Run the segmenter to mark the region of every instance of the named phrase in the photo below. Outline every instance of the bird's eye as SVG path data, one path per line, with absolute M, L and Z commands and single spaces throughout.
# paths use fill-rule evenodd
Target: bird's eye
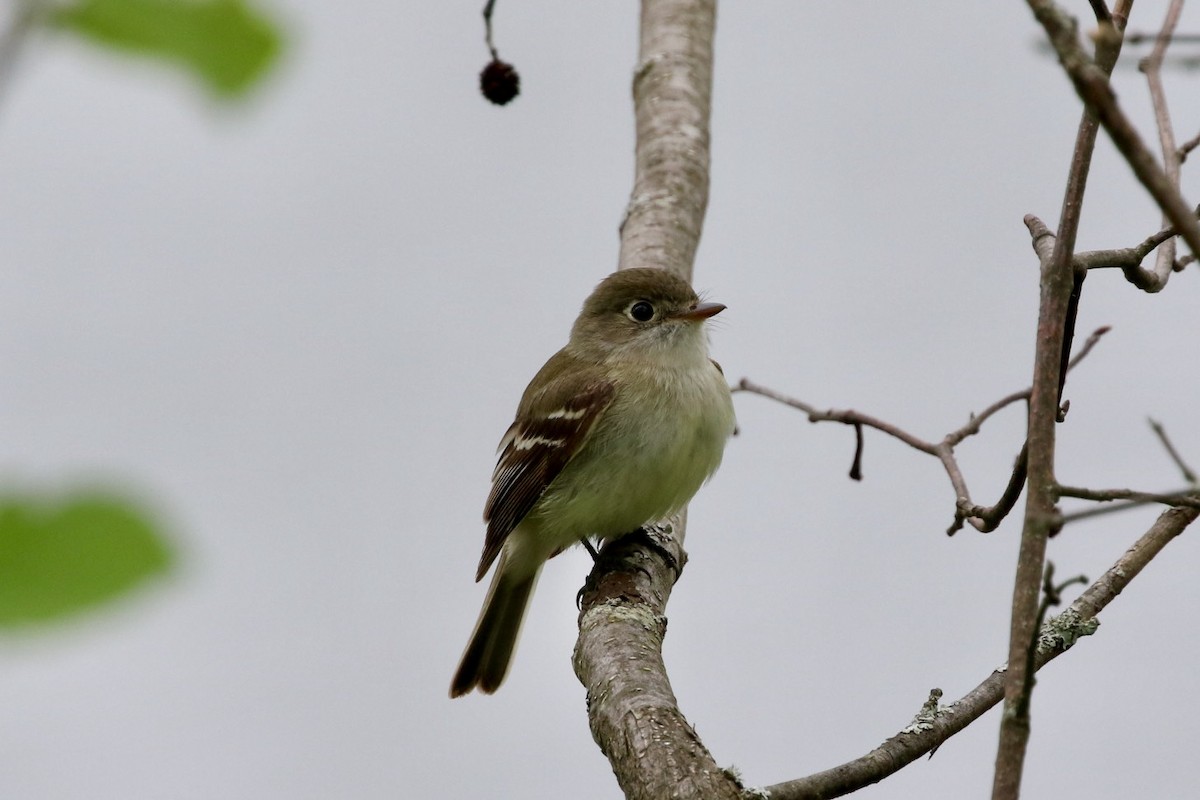
M 643 300 L 639 300 L 631 305 L 627 312 L 628 316 L 633 320 L 637 322 L 648 322 L 654 317 L 655 311 L 653 306 L 650 302 Z

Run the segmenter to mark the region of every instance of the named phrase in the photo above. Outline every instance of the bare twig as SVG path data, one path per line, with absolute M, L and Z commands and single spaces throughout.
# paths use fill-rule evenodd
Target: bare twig
M 873 428 L 896 438 L 913 448 L 930 455 L 937 455 L 936 446 L 913 435 L 892 424 L 853 410 L 836 410 L 832 409 L 821 411 L 806 403 L 755 383 L 744 377 L 732 391 L 744 391 L 764 396 L 805 412 L 810 422 L 832 421 L 854 426 L 859 425 Z
M 1200 227 L 1188 206 L 1157 162 L 1117 103 L 1108 79 L 1111 68 L 1089 58 L 1080 47 L 1076 21 L 1049 0 L 1026 0 L 1045 30 L 1078 94 L 1089 110 L 1104 128 L 1135 174 L 1194 253 L 1200 253 Z M 1139 288 L 1152 293 L 1164 287 L 1151 271 L 1130 279 Z M 1120 46 L 1120 31 L 1116 25 L 1102 24 L 1097 44 L 1098 50 L 1107 45 L 1106 39 L 1115 39 L 1117 51 Z M 1119 7 L 1113 14 L 1113 21 L 1124 25 L 1125 16 Z
M 1178 42 L 1193 43 L 1200 42 L 1200 34 L 1195 33 L 1173 34 L 1166 36 L 1160 31 L 1153 33 L 1138 31 L 1126 32 L 1125 39 L 1127 45 L 1142 45 L 1148 43 L 1157 43 L 1166 39 L 1170 41 Z
M 1093 331 L 1085 341 L 1084 344 L 1070 360 L 1067 366 L 1068 371 L 1074 369 L 1091 351 L 1099 342 L 1102 337 L 1111 331 L 1111 326 L 1104 325 Z
M 1089 0 L 1094 15 L 1099 23 L 1107 22 L 1111 21 L 1111 13 L 1104 0 Z
M 1151 418 L 1147 421 L 1172 460 L 1180 470 L 1185 481 L 1194 486 L 1200 483 L 1200 479 L 1197 475 L 1184 460 L 1168 437 L 1162 424 Z
M 1021 724 L 1028 728 L 1031 696 L 1033 687 L 1036 682 L 1037 660 L 1040 639 L 1044 634 L 1046 615 L 1050 607 L 1055 607 L 1061 604 L 1061 595 L 1064 590 L 1075 583 L 1087 584 L 1087 577 L 1080 575 L 1060 584 L 1054 584 L 1054 562 L 1046 561 L 1042 586 L 1042 600 L 1038 607 L 1035 630 L 1035 637 L 1031 640 L 1027 653 L 1025 687 L 1015 712 Z
M 1057 233 L 1051 245 L 1040 231 L 1029 225 L 1041 267 L 1041 290 L 1028 422 L 1028 492 L 1013 590 L 1009 640 L 1009 667 L 1005 680 L 1005 711 L 1002 716 L 992 791 L 992 800 L 1016 800 L 1019 794 L 1030 728 L 1028 715 L 1017 712 L 1029 706 L 1028 654 L 1037 623 L 1038 597 L 1047 541 L 1061 526 L 1054 477 L 1055 426 L 1058 420 L 1068 351 L 1083 280 L 1087 273 L 1073 270 L 1073 257 L 1086 185 L 1097 133 L 1097 117 L 1109 130 L 1120 111 L 1111 97 L 1107 79 L 1117 60 L 1131 0 L 1119 0 L 1109 19 L 1100 20 L 1095 63 L 1082 52 L 1078 42 L 1075 22 L 1049 0 L 1026 0 L 1047 33 L 1088 110 L 1079 123 Z M 1200 252 L 1200 226 L 1196 227 L 1193 246 Z M 1108 119 L 1098 107 L 1107 100 Z M 1093 98 L 1098 86 L 1103 97 Z
M 977 414 L 972 414 L 967 424 L 947 435 L 945 440 L 952 445 L 956 445 L 970 436 L 977 434 L 981 429 L 983 423 L 992 416 L 1008 406 L 1020 401 L 1028 400 L 1029 389 L 1027 388 L 1008 395 L 993 403 Z
M 1197 133 L 1197 135 L 1190 139 L 1180 146 L 1178 153 L 1180 163 L 1182 164 L 1190 153 L 1200 145 L 1200 133 Z
M 853 480 L 858 481 L 862 481 L 862 463 L 864 444 L 863 426 L 860 424 L 854 424 L 856 441 L 855 448 L 854 457 L 850 471 L 848 476 Z
M 760 395 L 801 411 L 807 415 L 810 422 L 834 421 L 855 427 L 857 443 L 850 477 L 861 480 L 862 428 L 869 427 L 890 435 L 917 450 L 940 459 L 955 492 L 955 516 L 946 533 L 952 536 L 968 522 L 977 530 L 987 533 L 995 530 L 1015 505 L 1021 494 L 1025 480 L 1027 451 L 1024 445 L 1015 460 L 1008 483 L 999 500 L 992 506 L 977 505 L 972 500 L 953 449 L 966 439 L 978 433 L 986 420 L 1006 407 L 1029 398 L 1030 389 L 1012 393 L 990 405 L 978 414 L 973 414 L 965 425 L 949 433 L 939 442 L 926 441 L 892 424 L 853 410 L 820 410 L 805 402 L 756 383 L 743 377 L 733 389 Z M 1067 370 L 1073 369 L 1088 355 L 1110 328 L 1103 326 L 1093 332 L 1074 356 L 1068 361 Z
M 485 23 L 485 41 L 493 59 L 499 60 L 498 52 L 493 41 L 493 34 L 492 17 L 496 0 L 487 0 L 482 12 Z
M 1006 670 L 1002 667 L 991 674 L 974 689 L 954 703 L 941 706 L 932 714 L 924 710 L 912 723 L 864 756 L 822 772 L 765 788 L 772 800 L 831 800 L 878 782 L 935 749 L 948 739 L 968 726 L 1003 699 Z M 1116 598 L 1154 557 L 1200 515 L 1196 509 L 1170 509 L 1163 512 L 1135 544 L 1061 614 L 1041 626 L 1033 666 L 1038 669 L 1073 647 L 1081 637 L 1094 633 L 1100 621 L 1095 617 Z
M 1193 493 L 1200 484 L 1196 474 L 1184 460 L 1167 435 L 1164 427 L 1154 419 L 1149 419 L 1148 423 L 1172 460 L 1180 470 L 1185 480 L 1190 484 L 1187 488 L 1131 500 L 1113 500 L 1102 506 L 1083 509 L 1063 514 L 1062 520 L 1064 525 L 1070 523 L 1090 518 L 1119 512 L 1159 502 L 1159 498 L 1176 497 L 1185 497 Z
M 1076 253 L 1074 260 L 1075 270 L 1085 270 L 1111 268 L 1119 268 L 1126 272 L 1126 277 L 1133 281 L 1132 275 L 1137 273 L 1144 258 L 1161 245 L 1173 239 L 1177 234 L 1175 227 L 1167 227 L 1151 235 L 1134 247 Z M 1193 212 L 1200 219 L 1200 206 Z
M 994 506 L 986 507 L 971 505 L 962 497 L 956 505 L 956 513 L 954 522 L 947 531 L 947 535 L 952 535 L 960 529 L 964 521 L 969 521 L 978 531 L 986 533 L 994 531 L 1014 507 L 1022 492 L 1027 477 L 1028 459 L 1028 443 L 1026 442 L 1016 458 L 1008 483 L 1000 498 Z
M 1158 500 L 1147 499 L 1143 500 L 1112 501 L 1100 506 L 1095 506 L 1062 514 L 1062 521 L 1064 525 L 1095 517 L 1107 515 L 1150 505 L 1157 504 Z M 1192 486 L 1171 492 L 1161 493 L 1161 497 L 1176 496 L 1184 496 L 1193 490 Z
M 1161 29 L 1151 54 L 1140 62 L 1139 67 L 1146 76 L 1155 116 L 1163 158 L 1163 165 L 1166 178 L 1178 193 L 1180 186 L 1180 169 L 1181 161 L 1176 145 L 1167 104 L 1166 95 L 1162 80 L 1162 66 L 1167 48 L 1175 31 L 1182 8 L 1182 0 L 1171 0 Z M 1157 251 L 1153 280 L 1164 287 L 1172 272 L 1175 259 L 1175 238 L 1166 239 Z M 1171 221 L 1164 216 L 1163 227 L 1169 227 Z
M 1200 494 L 1193 490 L 1187 490 L 1181 493 L 1167 494 L 1126 489 L 1094 489 L 1063 485 L 1057 487 L 1059 496 L 1097 501 L 1130 500 L 1142 503 L 1158 503 L 1179 507 L 1200 508 Z
M 627 537 L 605 544 L 583 595 L 573 665 L 587 693 L 587 710 L 590 729 L 627 798 L 698 797 L 735 800 L 741 792 L 735 780 L 717 765 L 677 706 L 661 657 L 665 607 L 682 561 L 683 524 L 678 520 L 671 534 L 648 542 L 645 537 Z M 654 266 L 690 278 L 708 198 L 710 120 L 715 0 L 643 0 L 633 94 L 636 125 L 635 180 L 622 229 L 618 268 Z

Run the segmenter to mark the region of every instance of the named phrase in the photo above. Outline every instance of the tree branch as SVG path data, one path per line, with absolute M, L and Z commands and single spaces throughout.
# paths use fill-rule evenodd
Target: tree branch
M 1017 800 L 1030 730 L 1029 697 L 1033 682 L 1029 678 L 1028 655 L 1036 631 L 1039 595 L 1047 540 L 1061 525 L 1054 478 L 1055 433 L 1071 335 L 1085 272 L 1075 272 L 1072 262 L 1088 175 L 1098 129 L 1096 116 L 1086 111 L 1079 125 L 1058 227 L 1052 245 L 1030 227 L 1041 266 L 1041 288 L 1028 424 L 1028 492 L 1013 592 L 1010 628 L 1008 668 L 1005 680 L 1005 709 L 1001 721 L 992 793 L 993 800 Z M 1096 63 L 1083 54 L 1076 39 L 1075 23 L 1050 2 L 1026 1 L 1045 29 L 1089 111 L 1094 113 L 1096 101 L 1089 97 L 1097 85 L 1108 93 L 1108 77 L 1118 57 L 1129 4 L 1121 1 L 1108 19 L 1102 21 L 1096 47 Z M 1195 246 L 1200 251 L 1200 229 L 1196 229 Z M 1115 109 L 1110 94 L 1105 96 Z
M 1171 0 L 1161 30 L 1150 55 L 1140 62 L 1139 68 L 1146 76 L 1155 116 L 1163 158 L 1165 177 L 1177 194 L 1180 190 L 1180 168 L 1182 160 L 1176 145 L 1162 80 L 1162 65 L 1182 9 L 1182 0 Z M 1176 248 L 1174 237 L 1169 237 L 1157 251 L 1155 267 L 1151 274 L 1140 276 L 1145 282 L 1165 286 L 1174 268 Z M 1168 228 L 1170 220 L 1164 215 L 1163 226 Z M 1131 279 L 1136 285 L 1138 281 Z
M 606 543 L 582 593 L 578 638 L 573 659 L 576 674 L 587 690 L 589 722 L 594 738 L 609 761 L 626 798 L 738 798 L 739 783 L 718 767 L 678 708 L 661 657 L 665 606 L 685 557 L 682 547 L 684 522 L 682 516 L 667 526 Z M 709 128 L 715 0 L 643 0 L 638 64 L 633 82 L 637 140 L 635 183 L 621 228 L 619 269 L 644 266 L 666 269 L 690 279 L 707 203 L 709 179 Z
M 854 426 L 856 431 L 855 459 L 850 476 L 857 480 L 861 477 L 857 472 L 862 452 L 861 428 L 866 426 L 885 433 L 919 451 L 939 458 L 955 492 L 955 517 L 946 534 L 953 535 L 967 522 L 981 532 L 994 531 L 1014 506 L 1021 493 L 1026 477 L 1026 448 L 1024 444 L 1014 463 L 1014 467 L 1002 496 L 994 506 L 974 505 L 953 449 L 967 438 L 978 433 L 986 420 L 1007 406 L 1029 398 L 1030 388 L 1015 392 L 995 402 L 978 414 L 973 414 L 965 425 L 949 433 L 939 442 L 926 441 L 892 424 L 853 410 L 819 410 L 807 403 L 756 383 L 743 377 L 732 391 L 757 394 L 805 412 L 810 422 L 832 421 Z M 1086 357 L 1110 328 L 1103 326 L 1091 334 L 1080 349 L 1068 362 L 1067 369 L 1072 369 Z M 1045 227 L 1035 217 L 1037 226 Z M 1054 237 L 1047 232 L 1051 242 Z
M 581 594 L 580 633 L 573 659 L 576 674 L 587 691 L 589 721 L 593 735 L 611 764 L 626 799 L 654 800 L 665 797 L 698 798 L 738 798 L 741 789 L 717 764 L 679 710 L 660 653 L 666 629 L 665 609 L 674 582 L 687 557 L 671 528 L 682 523 L 680 518 L 671 524 L 647 528 L 643 533 L 617 539 L 604 548 Z
M 802 778 L 764 787 L 771 800 L 827 800 L 845 795 L 880 781 L 933 750 L 976 720 L 1004 698 L 1006 669 L 1002 666 L 960 699 L 948 705 L 939 706 L 935 713 L 922 712 L 913 722 L 866 755 L 831 769 Z M 1200 515 L 1200 510 L 1189 509 L 1167 509 L 1124 555 L 1072 603 L 1065 612 L 1041 625 L 1033 665 L 1038 670 L 1074 646 L 1081 637 L 1093 633 L 1100 623 L 1095 616 L 1117 597 L 1154 557 Z
M 1163 425 L 1152 418 L 1147 421 L 1172 460 L 1180 470 L 1185 481 L 1194 486 L 1200 483 L 1200 479 L 1195 472 L 1186 462 L 1174 446 L 1167 434 Z
M 1140 504 L 1157 503 L 1179 507 L 1200 508 L 1200 496 L 1193 489 L 1171 494 L 1147 492 L 1125 489 L 1108 489 L 1100 490 L 1064 485 L 1058 485 L 1057 490 L 1059 496 L 1104 502 L 1117 500 L 1134 501 Z
M 1086 55 L 1079 44 L 1076 21 L 1049 0 L 1026 0 L 1037 19 L 1042 25 L 1062 64 L 1089 113 L 1102 125 L 1139 180 L 1151 195 L 1195 255 L 1200 252 L 1200 227 L 1188 206 L 1143 142 L 1135 129 L 1118 105 L 1108 79 L 1113 65 L 1105 65 L 1100 57 L 1104 49 L 1119 52 L 1121 35 L 1131 0 L 1124 0 L 1112 14 L 1112 23 L 1101 23 L 1097 44 L 1098 56 L 1096 62 Z M 1150 271 L 1136 276 L 1135 285 L 1148 292 L 1160 291 L 1163 286 Z
M 1179 147 L 1178 153 L 1181 164 L 1185 161 L 1188 155 L 1195 149 L 1200 146 L 1200 133 L 1198 133 Z
M 1142 272 L 1140 265 L 1142 260 L 1151 252 L 1165 243 L 1173 240 L 1179 234 L 1174 227 L 1166 227 L 1148 237 L 1136 246 L 1109 250 L 1091 251 L 1075 254 L 1074 266 L 1077 271 L 1082 270 L 1113 268 L 1122 269 L 1130 281 L 1136 283 L 1136 276 Z M 1200 206 L 1193 212 L 1200 219 Z M 1175 250 L 1172 246 L 1172 259 Z
M 619 269 L 648 266 L 667 269 L 690 279 L 708 200 L 713 31 L 715 24 L 715 0 L 643 0 L 639 60 L 633 79 L 636 131 L 636 172 L 633 190 L 620 228 Z

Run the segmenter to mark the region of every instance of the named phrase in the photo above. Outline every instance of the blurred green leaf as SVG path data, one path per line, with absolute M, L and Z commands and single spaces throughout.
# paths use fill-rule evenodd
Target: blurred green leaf
M 0 499 L 0 630 L 55 619 L 95 606 L 124 593 L 149 576 L 166 571 L 172 559 L 168 546 L 147 515 L 129 502 L 99 494 L 77 494 L 55 501 L 28 497 Z
M 50 16 L 50 22 L 104 46 L 167 60 L 188 69 L 221 97 L 239 96 L 264 74 L 279 52 L 281 38 L 275 26 L 264 16 L 246 6 L 243 0 L 81 0 L 74 4 L 55 9 Z

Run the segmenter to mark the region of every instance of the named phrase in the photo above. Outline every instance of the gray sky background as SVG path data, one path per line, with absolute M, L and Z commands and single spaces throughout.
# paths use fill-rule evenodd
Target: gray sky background
M 107 611 L 47 632 L 0 640 L 0 793 L 13 799 L 482 797 L 612 799 L 620 793 L 587 728 L 583 691 L 568 665 L 586 553 L 562 555 L 544 573 L 509 681 L 496 696 L 447 700 L 448 681 L 484 595 L 473 579 L 494 448 L 532 372 L 562 344 L 583 297 L 616 264 L 617 228 L 632 179 L 630 77 L 636 54 L 636 4 L 500 3 L 497 44 L 522 73 L 523 96 L 502 110 L 483 102 L 475 87 L 485 57 L 478 3 L 275 2 L 292 46 L 265 89 L 236 111 L 215 105 L 178 75 L 51 37 L 32 41 L 0 110 L 0 480 L 40 490 L 102 480 L 146 498 L 171 525 L 183 563 L 174 577 Z M 745 375 L 823 407 L 855 407 L 935 439 L 1030 378 L 1038 274 L 1022 215 L 1056 221 L 1080 106 L 1023 3 L 801 3 L 725 2 L 717 20 L 712 199 L 694 282 L 728 307 L 713 331 L 714 352 L 733 381 Z M 1004 661 L 1019 513 L 997 533 L 945 536 L 954 496 L 936 461 L 868 432 L 862 484 L 847 480 L 854 435 L 752 396 L 736 397 L 742 435 L 730 443 L 723 469 L 692 505 L 688 567 L 672 599 L 665 657 L 682 707 L 720 763 L 737 765 L 752 786 L 800 776 L 858 756 L 906 725 L 935 685 L 956 699 Z M 1025 790 L 1030 797 L 1177 798 L 1194 793 L 1193 748 L 1199 737 L 1197 537 L 1189 530 L 1103 615 L 1100 632 L 1039 675 Z M 1157 417 L 1198 465 L 1200 271 L 1192 266 L 1155 297 L 1134 290 L 1115 272 L 1089 277 L 1078 329 L 1114 328 L 1067 385 L 1072 408 L 1058 445 L 1062 480 L 1096 487 L 1177 488 L 1181 479 L 1144 422 Z M 925 759 L 859 797 L 979 798 L 989 792 L 998 718 L 995 711 Z M 1105 138 L 1100 143 L 1079 245 L 1085 249 L 1133 245 L 1160 227 L 1159 216 Z M 1061 575 L 1099 575 L 1148 526 L 1156 511 L 1140 510 L 1071 526 L 1049 547 Z M 1021 410 L 1011 409 L 960 450 L 975 499 L 993 502 L 1021 443 Z M 1166 75 L 1179 137 L 1200 131 L 1197 75 Z M 1152 139 L 1144 80 L 1128 63 L 1115 78 L 1119 97 Z M 1165 2 L 1137 3 L 1133 28 L 1158 28 Z M 1197 165 L 1186 165 L 1185 196 L 1198 202 Z M 1194 7 L 1180 28 L 1200 31 Z

